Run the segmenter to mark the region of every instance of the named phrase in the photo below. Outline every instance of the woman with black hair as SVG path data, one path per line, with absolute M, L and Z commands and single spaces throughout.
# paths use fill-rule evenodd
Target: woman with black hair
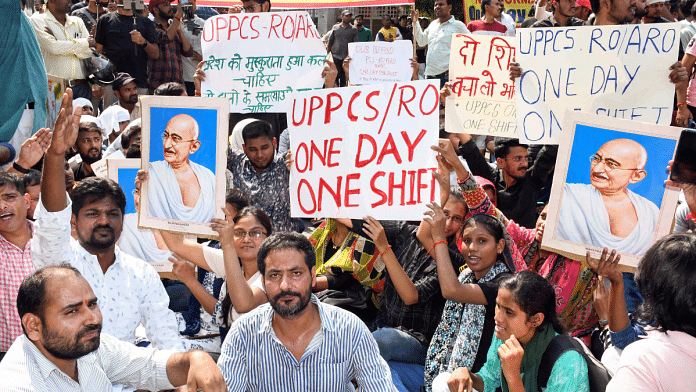
M 556 313 L 556 296 L 550 283 L 536 273 L 529 271 L 522 271 L 502 280 L 499 287 L 495 312 L 495 335 L 489 349 L 486 362 L 477 374 L 463 367 L 457 369 L 451 374 L 444 373 L 437 377 L 433 383 L 433 392 L 454 391 L 470 391 L 474 388 L 482 392 L 491 392 L 500 387 L 503 392 L 514 391 L 538 391 L 537 375 L 543 355 L 552 340 L 559 334 L 564 332 Z M 587 363 L 580 353 L 570 349 L 559 356 L 553 366 L 547 383 L 546 392 L 559 392 L 564 391 L 584 392 L 589 391 L 589 384 Z
M 606 391 L 682 391 L 693 390 L 696 383 L 696 237 L 692 234 L 672 234 L 659 240 L 648 250 L 639 263 L 635 276 L 636 283 L 644 301 L 638 312 L 638 318 L 654 328 L 649 330 L 647 339 L 640 339 L 626 347 L 622 353 L 618 369 L 608 386 Z

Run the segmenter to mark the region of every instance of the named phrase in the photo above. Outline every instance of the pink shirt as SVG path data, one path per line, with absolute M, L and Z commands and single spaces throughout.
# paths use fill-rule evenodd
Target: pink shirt
M 27 241 L 23 250 L 0 236 L 0 352 L 6 352 L 12 344 L 16 338 L 22 334 L 21 323 L 17 310 L 16 301 L 19 287 L 23 279 L 33 272 L 33 263 L 31 257 L 31 241 Z M 32 231 L 34 231 L 33 224 L 27 221 Z
M 683 332 L 669 331 L 665 333 L 650 331 L 647 338 L 635 342 L 626 347 L 621 356 L 618 370 L 607 387 L 606 392 L 623 391 L 654 391 L 658 392 L 679 391 L 693 391 L 696 384 L 696 338 Z
M 692 77 L 689 83 L 687 94 L 687 101 L 687 105 L 696 107 L 696 83 Z M 692 40 L 689 44 L 686 49 L 686 53 L 696 56 L 696 44 L 694 44 L 696 41 Z

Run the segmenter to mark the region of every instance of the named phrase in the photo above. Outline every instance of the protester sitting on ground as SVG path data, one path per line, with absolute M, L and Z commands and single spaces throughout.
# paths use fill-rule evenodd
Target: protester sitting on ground
M 497 280 L 516 269 L 507 242 L 505 227 L 496 218 L 486 214 L 475 214 L 464 223 L 462 236 L 463 254 L 468 267 L 459 273 L 453 269 L 448 253 L 443 245 L 444 223 L 446 218 L 443 211 L 437 204 L 433 204 L 426 221 L 432 225 L 431 234 L 436 245 L 434 257 L 438 266 L 438 275 L 443 295 L 447 300 L 440 323 L 429 346 L 425 367 L 425 391 L 431 391 L 432 381 L 440 372 L 451 372 L 460 367 L 466 367 L 476 372 L 484 365 L 494 330 L 495 299 L 498 291 Z
M 576 261 L 564 257 L 558 254 L 541 249 L 541 243 L 543 238 L 548 205 L 542 210 L 534 229 L 528 229 L 520 226 L 513 220 L 508 219 L 503 213 L 492 205 L 486 193 L 475 183 L 470 183 L 475 186 L 462 188 L 468 207 L 494 215 L 504 223 L 514 245 L 512 251 L 515 258 L 520 257 L 523 261 L 523 269 L 529 269 L 546 278 L 553 286 L 559 298 L 556 311 L 560 318 L 563 326 L 573 336 L 584 337 L 587 342 L 593 326 L 597 324 L 598 319 L 592 303 L 593 293 L 598 283 L 596 276 L 587 262 Z M 442 156 L 441 161 L 446 161 L 455 171 L 459 179 L 468 178 L 469 174 L 459 160 L 450 143 L 444 141 L 438 146 L 432 148 Z
M 471 390 L 472 387 L 481 392 L 492 392 L 501 387 L 505 391 L 538 391 L 537 374 L 540 367 L 542 356 L 551 341 L 564 331 L 556 315 L 556 296 L 550 283 L 537 274 L 530 271 L 522 271 L 503 279 L 500 283 L 496 301 L 495 320 L 495 335 L 489 349 L 486 362 L 477 374 L 464 367 L 458 368 L 451 373 L 442 373 L 433 381 L 433 391 L 438 392 Z M 576 351 L 570 350 L 562 354 L 553 365 L 546 390 L 589 392 L 588 366 L 582 355 Z
M 349 312 L 320 302 L 311 292 L 315 279 L 315 251 L 308 239 L 297 233 L 278 233 L 266 239 L 259 250 L 257 262 L 269 304 L 262 305 L 255 311 L 235 322 L 223 346 L 218 363 L 230 391 L 266 391 L 283 392 L 297 389 L 311 391 L 348 391 L 355 390 L 351 380 L 355 380 L 360 392 L 392 392 L 394 387 L 391 382 L 388 367 L 378 353 L 378 349 L 365 324 Z
M 181 334 L 189 336 L 197 336 L 196 342 L 205 344 L 204 351 L 211 353 L 219 353 L 221 345 L 226 335 L 226 330 L 218 320 L 218 314 L 222 312 L 222 308 L 229 309 L 231 305 L 231 300 L 228 293 L 221 291 L 225 280 L 202 268 L 197 268 L 197 277 L 195 265 L 187 261 L 173 258 L 174 265 L 173 272 L 178 279 L 185 284 L 193 295 L 188 298 L 188 310 L 181 313 L 185 326 Z M 228 189 L 226 195 L 226 207 L 230 214 L 236 216 L 238 212 L 250 205 L 249 197 L 242 192 L 234 189 Z M 220 250 L 220 241 L 212 240 L 206 246 Z M 200 336 L 220 334 L 216 337 L 204 338 Z
M 91 101 L 86 99 L 87 98 L 78 98 L 73 101 L 73 105 L 74 111 L 78 107 L 82 107 L 82 114 L 85 115 L 90 115 L 94 116 L 94 111 L 93 106 Z
M 341 219 L 342 223 L 359 235 L 369 238 L 374 242 L 385 263 L 387 273 L 377 316 L 374 325 L 378 329 L 372 333 L 380 349 L 380 353 L 385 360 L 423 365 L 425 361 L 426 351 L 441 316 L 445 301 L 440 290 L 435 262 L 429 254 L 428 248 L 432 251 L 432 240 L 427 232 L 428 223 L 422 222 L 419 227 L 410 225 L 406 222 L 394 221 L 385 221 L 381 222 L 367 216 L 364 221 Z M 452 194 L 443 206 L 447 219 L 445 233 L 453 267 L 457 270 L 464 265 L 464 259 L 456 246 L 456 239 L 463 225 L 466 212 L 466 206 L 461 194 Z
M 692 390 L 696 381 L 696 280 L 696 238 L 689 234 L 673 234 L 657 240 L 640 261 L 635 276 L 637 285 L 644 299 L 638 313 L 639 319 L 647 325 L 648 337 L 631 344 L 622 353 L 618 368 L 606 391 L 681 391 Z
M 179 257 L 189 261 L 206 270 L 212 272 L 217 276 L 226 280 L 226 285 L 221 290 L 221 299 L 228 293 L 231 303 L 224 301 L 219 312 L 215 311 L 221 326 L 227 328 L 242 315 L 254 309 L 261 304 L 267 301 L 263 288 L 259 271 L 256 263 L 258 250 L 261 244 L 272 232 L 272 226 L 268 217 L 261 209 L 250 206 L 243 209 L 235 215 L 225 207 L 225 219 L 211 219 L 211 228 L 219 233 L 220 249 L 215 249 L 171 233 L 161 232 L 168 247 Z
M 379 296 L 384 286 L 384 273 L 385 265 L 375 243 L 350 231 L 347 227 L 335 219 L 328 218 L 308 237 L 316 252 L 317 267 L 317 274 L 316 283 L 313 289 L 320 301 L 343 308 L 355 314 L 368 324 L 374 320 L 379 306 Z
M 30 241 L 34 228 L 34 224 L 27 220 L 27 212 L 30 203 L 29 196 L 25 190 L 24 182 L 15 174 L 0 171 L 0 203 L 2 207 L 0 218 L 0 354 L 0 360 L 15 339 L 22 334 L 21 321 L 16 308 L 16 297 L 22 280 L 33 271 L 34 266 L 31 256 L 31 245 Z
M 142 322 L 147 336 L 154 347 L 183 351 L 185 347 L 178 333 L 174 312 L 168 309 L 169 299 L 157 273 L 152 266 L 141 260 L 126 254 L 115 244 L 122 232 L 126 199 L 122 189 L 112 180 L 95 177 L 83 180 L 72 191 L 72 202 L 67 196 L 65 189 L 65 173 L 62 167 L 65 154 L 77 139 L 80 108 L 72 115 L 72 91 L 68 88 L 63 97 L 60 113 L 54 127 L 53 137 L 44 158 L 44 168 L 41 184 L 41 199 L 36 209 L 36 230 L 32 239 L 32 260 L 37 268 L 67 262 L 78 269 L 88 281 L 97 295 L 104 312 L 104 331 L 120 339 L 131 343 L 135 343 L 135 330 Z M 73 226 L 77 240 L 70 237 Z
M 224 379 L 210 356 L 200 351 L 177 353 L 146 348 L 138 348 L 102 332 L 102 316 L 97 298 L 90 285 L 77 269 L 66 264 L 55 267 L 49 267 L 38 270 L 25 279 L 19 288 L 16 303 L 22 322 L 23 335 L 16 339 L 0 364 L 0 374 L 4 391 L 67 391 L 71 390 L 112 391 L 112 382 L 123 383 L 136 388 L 145 388 L 149 390 L 163 390 L 186 384 L 189 390 L 225 391 Z

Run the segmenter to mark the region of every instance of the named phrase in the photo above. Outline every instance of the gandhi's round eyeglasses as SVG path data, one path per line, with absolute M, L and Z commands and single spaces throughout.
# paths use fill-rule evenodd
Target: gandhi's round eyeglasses
M 620 164 L 610 158 L 605 159 L 597 155 L 592 155 L 589 159 L 592 166 L 595 166 L 601 163 L 604 163 L 605 170 L 608 172 L 614 170 L 638 170 L 638 168 L 620 168 L 619 166 Z
M 161 135 L 163 142 L 165 142 L 169 139 L 174 146 L 175 146 L 181 143 L 194 141 L 197 139 L 186 140 L 182 140 L 180 136 L 176 135 L 170 135 L 169 133 L 165 132 Z

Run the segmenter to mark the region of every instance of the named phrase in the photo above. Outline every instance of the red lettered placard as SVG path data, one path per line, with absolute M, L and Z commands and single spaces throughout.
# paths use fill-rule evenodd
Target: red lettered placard
M 439 200 L 439 187 L 431 173 L 437 169 L 436 153 L 429 148 L 438 142 L 439 89 L 435 83 L 423 81 L 312 91 L 296 93 L 288 113 L 288 124 L 294 161 L 290 177 L 291 214 L 296 217 L 333 217 L 360 218 L 369 215 L 379 219 L 420 220 L 427 208 L 424 204 Z

